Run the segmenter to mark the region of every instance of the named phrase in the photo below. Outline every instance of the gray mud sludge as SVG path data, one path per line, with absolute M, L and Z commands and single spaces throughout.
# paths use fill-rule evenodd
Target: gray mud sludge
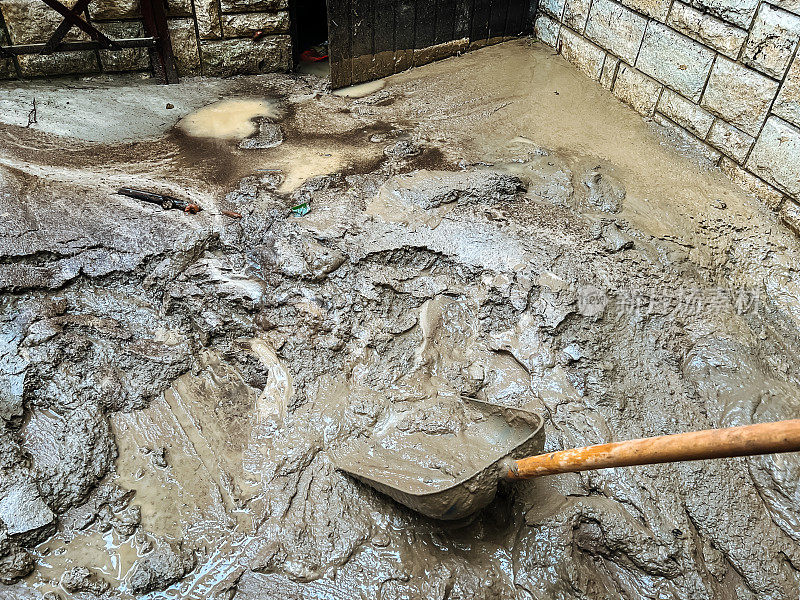
M 491 504 L 469 519 L 445 523 L 420 516 L 335 468 L 352 445 L 395 447 L 421 468 L 453 480 L 491 459 L 494 448 L 462 455 L 457 444 L 481 450 L 473 426 L 487 424 L 459 400 L 464 395 L 534 412 L 544 419 L 545 451 L 615 440 L 800 417 L 800 266 L 797 238 L 738 191 L 665 149 L 630 115 L 543 51 L 512 43 L 389 79 L 385 88 L 358 100 L 331 96 L 316 79 L 279 76 L 229 82 L 231 96 L 280 101 L 280 115 L 254 103 L 259 120 L 237 137 L 193 142 L 174 130 L 150 144 L 75 146 L 67 155 L 53 150 L 72 141 L 17 127 L 0 153 L 0 454 L 0 599 L 74 598 L 255 600 L 264 598 L 710 599 L 791 599 L 800 597 L 800 458 L 786 455 L 587 472 L 501 486 Z M 574 124 L 546 109 L 535 89 L 557 84 L 562 103 L 573 97 L 610 116 L 625 148 L 609 145 L 602 123 L 592 131 L 609 149 L 602 154 L 589 134 L 559 148 L 548 131 L 519 123 Z M 115 187 L 136 184 L 201 203 L 205 211 L 190 216 L 108 196 Z M 537 66 L 534 91 L 514 92 L 508 83 L 528 67 L 503 53 L 512 49 Z M 280 126 L 283 142 L 240 147 L 241 135 L 264 135 L 263 124 Z M 437 459 L 428 454 L 430 439 L 444 448 Z M 301 217 L 290 211 L 305 202 L 311 210 Z

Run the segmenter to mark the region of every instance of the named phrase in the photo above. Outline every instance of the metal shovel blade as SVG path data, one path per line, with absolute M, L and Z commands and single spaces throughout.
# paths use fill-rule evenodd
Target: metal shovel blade
M 457 433 L 402 432 L 390 427 L 367 440 L 356 440 L 335 458 L 337 467 L 400 503 L 428 517 L 446 520 L 462 519 L 488 505 L 496 495 L 498 482 L 507 471 L 510 461 L 541 452 L 544 444 L 543 420 L 539 415 L 526 410 L 493 404 L 462 396 L 466 425 Z

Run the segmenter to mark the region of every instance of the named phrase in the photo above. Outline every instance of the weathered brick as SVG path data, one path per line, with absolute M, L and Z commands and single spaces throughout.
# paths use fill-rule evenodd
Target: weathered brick
M 603 64 L 605 57 L 605 51 L 577 34 L 562 26 L 559 43 L 560 45 L 560 51 L 564 57 L 572 63 L 582 72 L 589 77 L 595 80 L 599 80 L 602 70 Z
M 23 76 L 51 76 L 58 75 L 91 73 L 99 71 L 96 55 L 93 51 L 70 51 L 61 52 L 51 55 L 26 55 L 17 57 Z
M 667 135 L 679 152 L 689 155 L 711 166 L 716 166 L 720 160 L 721 154 L 697 138 L 690 132 L 669 120 L 656 112 L 652 120 L 661 127 L 661 133 Z
M 247 13 L 241 14 L 223 15 L 222 20 L 222 29 L 225 37 L 251 37 L 259 30 L 269 34 L 282 33 L 288 33 L 289 29 L 289 21 L 288 12 L 282 11 L 277 13 Z
M 706 139 L 707 142 L 727 156 L 742 164 L 754 143 L 754 138 L 720 119 L 717 119 L 712 126 Z
M 201 40 L 213 39 L 217 39 L 222 36 L 219 0 L 195 0 L 195 13 L 199 36 Z
M 291 67 L 291 40 L 289 35 L 278 35 L 263 38 L 256 43 L 249 39 L 237 39 L 206 41 L 201 41 L 201 55 L 203 74 L 209 76 L 227 76 L 237 74 L 254 74 L 278 71 L 288 71 Z
M 685 4 L 675 2 L 669 15 L 668 24 L 676 30 L 713 48 L 732 59 L 736 59 L 747 37 L 747 32 L 701 12 Z
M 0 79 L 7 79 L 15 77 L 16 75 L 12 60 L 8 59 L 0 59 Z
M 609 90 L 613 89 L 620 61 L 619 59 L 610 54 L 606 54 L 602 72 L 601 75 L 600 82 L 603 87 Z
M 779 93 L 772 109 L 772 112 L 797 126 L 800 126 L 800 53 L 795 58 L 791 67 L 782 85 Z
M 8 58 L 0 58 L 0 79 L 6 79 L 16 77 L 16 72 L 12 60 Z M 0 28 L 0 44 L 5 45 L 11 44 L 4 28 Z
M 800 38 L 800 16 L 794 15 L 786 11 L 774 8 L 765 3 L 761 7 L 749 35 L 742 58 L 743 62 L 767 74 L 780 79 L 785 73 Z
M 170 19 L 169 24 L 171 40 L 177 69 L 180 76 L 192 76 L 201 74 L 201 67 L 196 32 L 195 34 L 194 19 Z
M 192 7 L 191 0 L 170 0 L 167 3 L 167 9 L 166 13 L 169 18 L 184 17 L 192 16 Z
M 798 15 L 800 15 L 800 0 L 771 0 L 770 3 L 783 9 Z
M 663 22 L 665 21 L 670 9 L 671 0 L 621 0 L 622 4 L 638 12 Z
M 662 88 L 661 84 L 628 65 L 623 63 L 619 67 L 613 92 L 615 96 L 632 107 L 642 115 L 649 116 L 653 114 Z
M 795 200 L 788 200 L 780 207 L 780 221 L 794 233 L 800 237 L 800 207 Z
M 224 13 L 245 12 L 269 12 L 288 9 L 288 0 L 221 0 L 221 8 Z
M 89 6 L 89 12 L 92 18 L 96 20 L 108 20 L 130 18 L 134 18 L 141 15 L 140 4 L 140 0 L 93 0 Z
M 541 0 L 539 4 L 539 9 L 552 16 L 561 22 L 565 6 L 566 0 Z
M 566 0 L 563 18 L 563 23 L 578 33 L 583 33 L 585 28 L 586 23 L 588 16 L 591 0 Z
M 560 24 L 544 14 L 539 14 L 536 19 L 534 27 L 534 31 L 535 37 L 544 43 L 552 47 L 557 46 Z
M 689 0 L 692 5 L 716 16 L 728 22 L 743 28 L 748 29 L 758 6 L 760 0 Z
M 692 100 L 699 101 L 714 58 L 714 52 L 687 37 L 682 35 L 659 23 L 651 22 L 646 31 L 640 53 L 635 66 L 642 71 Z
M 590 12 L 585 31 L 586 36 L 604 48 L 630 64 L 634 64 L 648 21 L 643 17 L 624 7 L 609 0 L 594 0 Z
M 657 110 L 664 115 L 679 125 L 690 131 L 702 139 L 705 139 L 714 121 L 714 117 L 710 114 L 695 104 L 685 99 L 671 90 L 665 89 L 658 103 Z
M 778 83 L 748 68 L 721 57 L 718 57 L 712 70 L 710 78 L 701 102 L 701 106 L 753 136 L 757 136 L 762 124 L 766 118 L 768 109 L 778 89 Z
M 800 130 L 776 117 L 770 117 L 767 121 L 757 140 L 746 165 L 748 169 L 772 185 L 796 198 L 800 198 Z
M 145 48 L 130 48 L 117 51 L 111 51 L 103 50 L 99 51 L 102 66 L 104 71 L 111 72 L 134 71 L 146 70 L 150 68 L 149 56 Z M 144 30 L 140 21 L 128 21 L 118 22 L 99 22 L 95 24 L 99 30 L 113 39 L 144 37 Z
M 719 164 L 720 169 L 737 185 L 761 201 L 772 210 L 777 210 L 781 204 L 784 197 L 783 193 L 773 187 L 747 171 L 741 167 L 735 162 L 727 157 L 723 157 Z
M 5 19 L 8 32 L 14 44 L 40 43 L 46 41 L 61 22 L 63 18 L 39 0 L 0 0 L 0 8 Z M 81 39 L 89 39 L 86 35 L 74 28 L 63 39 L 70 41 Z M 63 3 L 70 8 L 76 0 L 70 0 Z

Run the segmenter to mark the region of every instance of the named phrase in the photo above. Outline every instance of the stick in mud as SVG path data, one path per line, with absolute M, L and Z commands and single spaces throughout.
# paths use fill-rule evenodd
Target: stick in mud
M 33 99 L 33 106 L 32 110 L 28 113 L 28 123 L 25 127 L 29 127 L 34 124 L 38 123 L 37 106 L 35 96 Z
M 176 209 L 191 214 L 195 214 L 203 210 L 199 205 L 170 196 L 129 188 L 120 188 L 116 193 L 145 202 L 159 205 L 165 210 Z

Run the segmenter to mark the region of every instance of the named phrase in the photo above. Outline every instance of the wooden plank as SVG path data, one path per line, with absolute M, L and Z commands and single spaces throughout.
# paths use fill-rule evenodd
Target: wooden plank
M 394 53 L 395 64 L 394 71 L 399 72 L 405 70 L 413 66 L 413 55 L 415 43 L 416 0 L 396 0 L 395 7 L 395 55 Z
M 524 24 L 529 2 L 526 0 L 509 0 L 508 16 L 506 23 L 506 30 L 505 35 L 509 37 L 521 36 L 525 29 Z
M 8 33 L 7 27 L 1 9 L 0 11 L 0 45 L 5 44 L 11 45 L 11 39 Z M 10 58 L 13 64 L 16 77 L 21 79 L 21 72 L 18 59 L 13 55 L 4 53 L 0 47 L 0 56 L 6 56 Z
M 351 32 L 352 38 L 351 42 L 352 60 L 351 66 L 352 76 L 352 83 L 360 83 L 371 79 L 373 56 L 373 16 L 374 12 L 372 0 L 351 0 L 352 19 L 351 24 L 352 28 Z
M 395 29 L 395 0 L 373 0 L 374 19 L 373 36 L 373 50 L 374 54 L 373 75 L 376 78 L 386 77 L 394 72 Z
M 156 46 L 150 50 L 151 61 L 154 71 L 165 84 L 177 83 L 179 79 L 173 53 L 170 34 L 166 16 L 164 0 L 141 0 L 141 8 L 143 24 L 147 33 L 157 41 Z
M 15 55 L 40 54 L 46 48 L 46 44 L 42 43 L 35 43 L 6 46 L 0 46 L 0 54 Z M 99 42 L 93 41 L 76 41 L 72 42 L 61 42 L 56 46 L 55 51 L 67 51 L 90 50 L 102 49 L 103 47 Z M 152 38 L 135 38 L 115 40 L 119 48 L 154 48 L 158 42 Z
M 423 49 L 434 45 L 435 41 L 436 19 L 436 0 L 417 0 L 415 30 L 414 49 Z
M 351 85 L 352 79 L 351 62 L 352 58 L 351 47 L 351 15 L 350 0 L 328 0 L 329 44 L 329 58 L 331 73 L 331 86 L 335 89 Z
M 77 15 L 72 13 L 73 12 L 57 0 L 42 0 L 46 5 L 56 11 L 67 21 L 80 29 L 89 35 L 94 40 L 98 42 L 105 48 L 111 48 L 118 49 L 114 42 L 95 28 L 89 24 Z
M 488 43 L 496 43 L 502 41 L 505 35 L 507 13 L 509 0 L 492 0 L 489 22 L 489 26 Z
M 436 15 L 435 0 L 417 0 L 416 5 L 416 13 L 414 47 L 414 65 L 425 64 L 427 55 L 423 50 L 434 45 L 435 41 L 436 21 Z
M 480 46 L 485 44 L 489 34 L 489 22 L 491 6 L 491 0 L 474 0 L 473 7 L 473 13 L 470 32 L 470 42 L 472 46 Z
M 523 19 L 523 34 L 531 34 L 534 30 L 534 24 L 539 4 L 539 0 L 528 0 L 527 5 L 527 9 Z
M 46 42 L 45 47 L 42 51 L 42 54 L 52 54 L 68 32 L 74 25 L 65 18 L 53 33 L 48 41 Z M 86 10 L 90 1 L 91 0 L 78 0 L 76 4 L 71 8 L 71 12 L 75 15 L 79 17 L 82 12 Z
M 456 0 L 436 0 L 436 14 L 434 43 L 438 45 L 457 39 L 454 36 L 455 18 L 459 2 Z
M 472 15 L 473 0 L 458 0 L 455 7 L 454 32 L 454 39 L 459 40 L 470 37 L 470 30 Z

